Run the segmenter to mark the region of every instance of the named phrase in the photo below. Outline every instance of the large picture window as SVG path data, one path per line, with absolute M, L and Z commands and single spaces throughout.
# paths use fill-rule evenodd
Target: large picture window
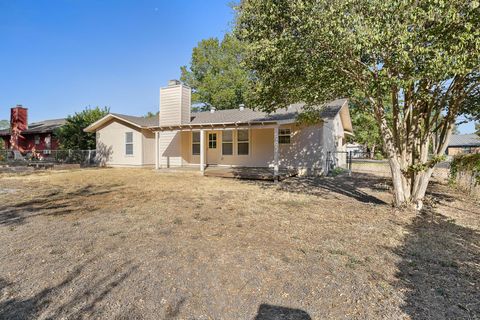
M 287 128 L 285 129 L 279 129 L 279 134 L 278 139 L 279 137 L 279 143 L 282 144 L 289 144 L 291 141 L 291 129 Z
M 249 153 L 249 130 L 247 129 L 242 129 L 237 131 L 237 149 L 238 155 L 248 155 Z
M 233 131 L 231 130 L 224 130 L 222 136 L 222 155 L 233 155 Z
M 133 132 L 126 132 L 125 135 L 125 154 L 128 155 L 133 155 Z
M 198 132 L 192 132 L 192 155 L 200 155 L 200 132 L 196 131 Z

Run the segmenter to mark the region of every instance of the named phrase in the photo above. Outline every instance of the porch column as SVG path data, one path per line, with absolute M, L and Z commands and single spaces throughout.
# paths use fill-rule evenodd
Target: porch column
M 278 127 L 274 127 L 274 172 L 274 180 L 278 182 L 279 170 L 279 129 Z
M 157 131 L 155 131 L 155 169 L 159 170 L 159 132 Z
M 205 130 L 201 129 L 203 130 L 200 130 L 200 170 L 202 174 L 204 174 L 205 168 Z

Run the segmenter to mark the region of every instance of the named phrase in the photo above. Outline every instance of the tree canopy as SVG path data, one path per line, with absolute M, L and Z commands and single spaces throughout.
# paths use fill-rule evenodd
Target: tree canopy
M 316 0 L 282 1 L 267 0 L 263 1 L 245 0 L 238 6 L 237 35 L 245 42 L 246 50 L 244 61 L 253 74 L 254 93 L 253 98 L 267 112 L 300 100 L 314 105 L 359 91 L 371 106 L 371 113 L 380 128 L 384 150 L 387 154 L 393 178 L 395 204 L 399 206 L 413 204 L 420 208 L 434 166 L 445 152 L 455 119 L 462 113 L 469 113 L 478 107 L 479 94 L 480 28 L 479 1 L 407 0 L 374 0 L 368 1 L 342 0 L 320 1 Z M 386 118 L 389 109 L 392 115 L 391 122 Z
M 212 106 L 218 109 L 227 109 L 238 108 L 239 105 L 244 103 L 249 89 L 248 70 L 241 65 L 244 49 L 242 44 L 236 37 L 231 34 L 227 33 L 221 42 L 216 38 L 211 38 L 200 41 L 197 46 L 193 49 L 191 61 L 189 68 L 185 66 L 181 67 L 181 81 L 188 85 L 193 89 L 192 102 L 205 104 L 208 107 Z
M 83 150 L 96 149 L 96 144 L 95 133 L 89 133 L 82 131 L 91 124 L 100 119 L 109 113 L 109 108 L 105 107 L 104 108 L 96 107 L 94 108 L 87 108 L 84 110 L 67 117 L 67 121 L 65 125 L 56 130 L 55 134 L 60 142 L 62 149 Z

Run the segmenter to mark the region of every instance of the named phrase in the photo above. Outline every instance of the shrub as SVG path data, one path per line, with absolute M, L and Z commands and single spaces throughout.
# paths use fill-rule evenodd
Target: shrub
M 455 183 L 458 173 L 458 172 L 467 171 L 472 173 L 475 177 L 475 185 L 480 184 L 480 154 L 469 154 L 465 155 L 458 155 L 454 157 L 450 165 L 450 182 Z

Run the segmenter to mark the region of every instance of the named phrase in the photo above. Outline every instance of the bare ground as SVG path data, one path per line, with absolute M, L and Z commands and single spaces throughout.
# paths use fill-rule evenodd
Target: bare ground
M 289 179 L 279 184 L 201 177 L 194 173 L 161 173 L 144 169 L 89 169 L 82 170 L 6 175 L 0 175 L 0 319 L 269 319 L 474 319 L 480 317 L 480 209 L 478 203 L 441 185 L 432 185 L 427 208 L 420 214 L 396 211 L 390 207 L 391 198 L 385 179 L 369 175 L 318 179 Z

